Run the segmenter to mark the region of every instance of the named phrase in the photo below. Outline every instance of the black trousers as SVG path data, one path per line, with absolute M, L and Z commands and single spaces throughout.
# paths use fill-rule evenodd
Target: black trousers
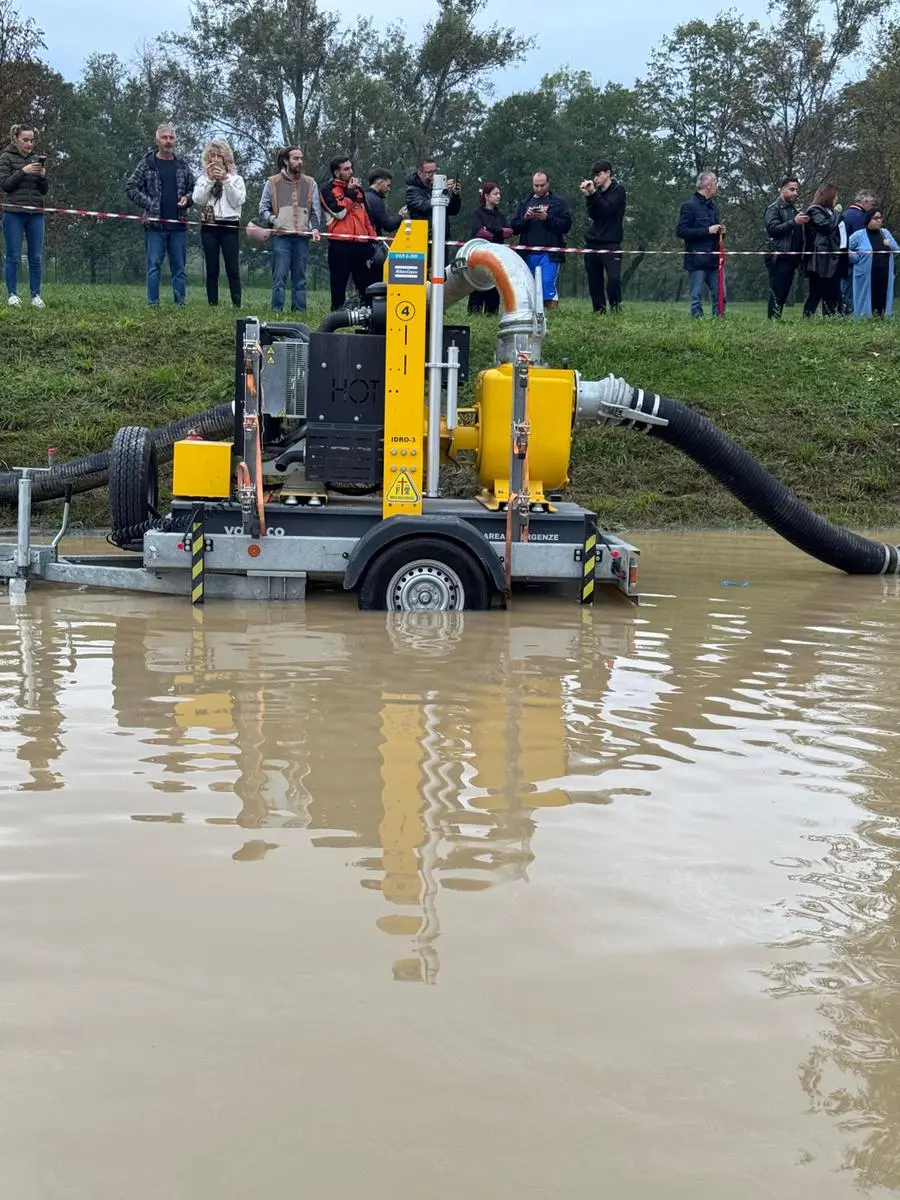
M 351 275 L 359 296 L 364 298 L 366 289 L 373 280 L 373 272 L 367 265 L 367 260 L 371 257 L 372 251 L 370 244 L 365 242 L 340 242 L 332 239 L 329 243 L 328 257 L 331 297 L 331 310 L 335 311 L 343 307 L 346 299 L 347 285 Z
M 227 223 L 221 222 L 201 226 L 201 243 L 205 259 L 207 299 L 210 305 L 217 305 L 220 267 L 220 253 L 224 262 L 232 303 L 236 307 L 240 307 L 242 296 L 239 259 L 239 225 L 236 221 Z
M 831 316 L 839 311 L 841 294 L 840 279 L 836 277 L 827 278 L 811 273 L 808 277 L 809 287 L 809 293 L 803 309 L 804 317 L 812 317 L 816 312 L 821 301 L 823 316 Z
M 486 314 L 495 314 L 499 311 L 500 301 L 499 292 L 495 287 L 485 291 L 474 291 L 470 294 L 468 302 L 468 313 L 475 313 L 482 312 Z
M 607 306 L 607 296 L 610 309 L 617 310 L 621 303 L 621 269 L 622 257 L 621 253 L 590 254 L 585 254 L 585 265 L 591 299 L 594 311 L 605 311 Z M 604 247 L 610 250 L 618 247 Z
M 777 255 L 768 267 L 770 285 L 767 314 L 769 319 L 781 317 L 783 308 L 790 294 L 794 281 L 795 274 L 799 261 L 799 257 L 788 258 Z

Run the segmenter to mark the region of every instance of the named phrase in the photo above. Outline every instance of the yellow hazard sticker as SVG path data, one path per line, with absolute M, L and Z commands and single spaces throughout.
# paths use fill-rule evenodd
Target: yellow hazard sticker
M 408 473 L 404 470 L 399 473 L 392 483 L 386 495 L 387 501 L 398 503 L 418 502 L 419 494 Z

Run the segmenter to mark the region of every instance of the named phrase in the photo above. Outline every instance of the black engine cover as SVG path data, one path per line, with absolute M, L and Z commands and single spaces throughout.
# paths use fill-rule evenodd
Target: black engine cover
M 350 333 L 314 333 L 310 336 L 307 405 L 307 447 L 306 468 L 308 477 L 336 484 L 349 483 L 373 486 L 381 484 L 383 471 L 384 391 L 385 337 Z

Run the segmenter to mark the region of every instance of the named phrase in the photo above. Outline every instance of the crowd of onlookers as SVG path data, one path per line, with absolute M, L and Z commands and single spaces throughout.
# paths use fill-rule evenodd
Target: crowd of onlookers
M 394 214 L 387 205 L 393 182 L 391 171 L 375 166 L 362 184 L 348 155 L 336 155 L 329 164 L 329 180 L 322 188 L 305 170 L 300 147 L 285 147 L 276 155 L 275 172 L 266 179 L 256 217 L 246 225 L 247 236 L 271 249 L 271 308 L 282 313 L 290 286 L 290 311 L 303 313 L 307 305 L 307 271 L 310 243 L 326 235 L 332 309 L 343 307 L 351 280 L 359 296 L 383 277 L 387 241 L 405 218 L 431 221 L 436 160 L 425 157 L 405 180 L 404 205 Z M 799 274 L 809 282 L 803 314 L 811 318 L 821 305 L 822 315 L 889 316 L 892 310 L 895 253 L 900 250 L 870 192 L 859 192 L 853 204 L 842 212 L 833 185 L 820 186 L 807 208 L 799 207 L 799 180 L 788 175 L 765 214 L 769 284 L 768 317 L 779 318 Z M 140 210 L 145 230 L 147 303 L 159 306 L 162 265 L 168 260 L 175 305 L 186 303 L 187 209 L 199 210 L 208 303 L 218 305 L 220 270 L 223 264 L 233 306 L 242 306 L 238 240 L 247 191 L 228 143 L 216 138 L 203 149 L 198 176 L 176 150 L 176 130 L 168 123 L 157 128 L 154 148 L 141 158 L 126 183 L 127 198 Z M 540 270 L 545 307 L 558 307 L 557 280 L 573 218 L 566 199 L 553 190 L 549 173 L 538 170 L 531 179 L 531 193 L 518 201 L 509 219 L 501 209 L 501 188 L 491 180 L 482 183 L 468 233 L 501 245 L 513 239 L 533 274 Z M 18 275 L 23 243 L 26 247 L 32 306 L 45 307 L 40 294 L 45 197 L 48 191 L 47 156 L 36 153 L 35 129 L 17 124 L 0 159 L 0 190 L 4 204 L 5 276 L 9 306 L 19 306 Z M 618 311 L 622 297 L 621 273 L 627 194 L 608 160 L 598 159 L 580 186 L 588 218 L 584 262 L 594 312 Z M 718 181 L 712 172 L 700 172 L 695 191 L 682 205 L 675 233 L 685 243 L 683 264 L 690 277 L 690 315 L 702 318 L 704 291 L 709 293 L 713 316 L 725 312 L 725 229 L 716 200 Z M 470 296 L 470 312 L 498 312 L 500 294 L 494 289 Z M 460 181 L 447 179 L 445 194 L 448 218 L 461 213 Z

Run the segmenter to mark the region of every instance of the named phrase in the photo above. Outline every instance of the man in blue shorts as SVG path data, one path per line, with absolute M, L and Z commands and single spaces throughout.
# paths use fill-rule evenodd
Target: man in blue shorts
M 531 195 L 519 202 L 511 224 L 513 229 L 519 236 L 519 246 L 532 273 L 541 268 L 542 288 L 545 308 L 558 309 L 557 279 L 560 266 L 564 260 L 565 235 L 571 228 L 572 218 L 564 198 L 552 192 L 548 172 L 539 171 L 533 175 Z M 527 247 L 536 247 L 533 253 Z

